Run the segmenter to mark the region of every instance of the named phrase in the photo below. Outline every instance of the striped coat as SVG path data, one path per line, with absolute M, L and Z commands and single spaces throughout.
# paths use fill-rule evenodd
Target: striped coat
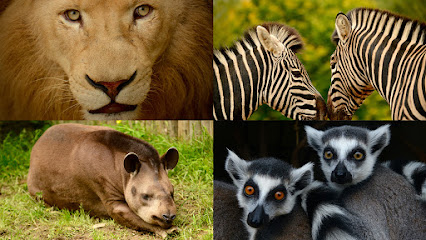
M 248 30 L 245 34 L 244 38 L 238 41 L 230 48 L 215 50 L 213 66 L 215 79 L 214 84 L 214 119 L 219 120 L 247 120 L 250 116 L 260 105 L 265 104 L 280 112 L 285 116 L 295 119 L 322 119 L 326 113 L 324 101 L 312 84 L 305 69 L 295 54 L 302 46 L 301 38 L 295 30 L 287 26 L 276 23 L 270 23 Z
M 365 99 L 375 90 L 389 103 L 393 120 L 426 120 L 426 25 L 385 11 L 371 9 L 359 8 L 351 11 L 346 15 L 341 13 L 336 16 L 336 29 L 332 37 L 338 45 L 330 60 L 332 74 L 327 106 L 330 119 L 350 119 Z

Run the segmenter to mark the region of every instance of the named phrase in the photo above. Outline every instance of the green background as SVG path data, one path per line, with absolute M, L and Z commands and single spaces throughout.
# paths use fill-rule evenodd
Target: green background
M 353 8 L 364 7 L 384 9 L 422 21 L 426 21 L 426 5 L 423 0 L 406 1 L 396 0 L 377 0 L 373 1 L 363 0 L 348 0 L 342 1 L 328 0 L 231 0 L 214 0 L 214 48 L 229 46 L 243 34 L 246 29 L 264 22 L 271 21 L 283 23 L 292 27 L 299 31 L 303 38 L 306 47 L 297 55 L 304 65 L 314 85 L 326 100 L 331 74 L 329 64 L 329 59 L 335 48 L 330 39 L 334 29 L 335 16 L 340 12 L 346 13 Z M 353 120 L 391 120 L 388 103 L 375 91 L 354 115 Z M 266 106 L 262 106 L 250 119 L 252 120 L 285 119 L 282 115 Z

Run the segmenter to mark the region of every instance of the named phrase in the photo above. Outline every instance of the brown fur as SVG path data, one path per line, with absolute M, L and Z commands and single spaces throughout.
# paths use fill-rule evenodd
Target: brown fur
M 36 15 L 39 9 L 34 10 L 34 5 L 41 5 L 43 0 L 32 1 L 28 0 L 14 0 L 0 16 L 0 118 L 5 120 L 14 119 L 26 120 L 31 119 L 80 119 L 84 118 L 81 105 L 70 90 L 70 80 L 69 71 L 56 61 L 54 56 L 46 50 L 46 43 L 54 38 L 40 34 L 40 28 L 37 24 L 41 17 Z M 197 118 L 208 119 L 212 117 L 212 0 L 177 0 L 170 3 L 179 13 L 170 22 L 176 26 L 168 32 L 167 46 L 153 64 L 152 69 L 151 85 L 147 96 L 141 105 L 140 111 L 135 118 L 142 119 L 192 119 Z M 104 4 L 111 4 L 113 8 L 116 3 L 98 1 Z M 110 68 L 115 68 L 114 64 L 106 64 Z M 78 5 L 82 0 L 74 0 Z
M 35 197 L 41 192 L 42 199 L 48 204 L 63 209 L 77 210 L 81 207 L 93 216 L 102 217 L 111 217 L 119 224 L 138 230 L 144 230 L 154 232 L 164 237 L 169 233 L 177 229 L 171 225 L 176 213 L 176 208 L 173 198 L 173 188 L 167 176 L 167 170 L 174 168 L 178 160 L 178 154 L 176 149 L 172 148 L 160 157 L 157 151 L 149 144 L 141 140 L 106 127 L 90 126 L 75 124 L 60 124 L 49 128 L 40 138 L 33 147 L 31 154 L 30 167 L 27 181 L 30 194 Z

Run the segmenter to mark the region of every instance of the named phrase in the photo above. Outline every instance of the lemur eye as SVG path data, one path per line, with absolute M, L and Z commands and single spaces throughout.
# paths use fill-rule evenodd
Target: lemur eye
M 135 19 L 139 19 L 144 17 L 148 15 L 152 10 L 152 7 L 148 5 L 140 5 L 142 6 L 138 6 L 135 10 L 134 13 L 134 17 Z
M 81 15 L 79 11 L 74 9 L 70 9 L 72 10 L 68 10 L 64 12 L 64 16 L 68 21 L 72 22 L 76 22 L 81 21 Z
M 328 159 L 332 159 L 333 155 L 334 154 L 330 151 L 326 151 L 324 154 L 324 158 L 330 160 Z
M 356 153 L 352 156 L 357 160 L 360 160 L 365 156 L 360 152 L 354 152 Z
M 284 193 L 281 191 L 277 191 L 274 195 L 275 199 L 278 200 L 282 200 L 284 197 Z
M 246 191 L 244 192 L 248 195 L 253 195 L 255 191 L 253 187 L 251 186 L 246 186 L 244 191 Z

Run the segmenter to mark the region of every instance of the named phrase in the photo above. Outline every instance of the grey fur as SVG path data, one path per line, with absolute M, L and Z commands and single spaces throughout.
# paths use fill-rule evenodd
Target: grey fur
M 344 206 L 347 210 L 355 215 L 358 220 L 354 222 L 353 226 L 354 230 L 361 234 L 361 239 L 376 240 L 403 240 L 426 239 L 426 206 L 420 201 L 413 197 L 414 190 L 404 178 L 388 169 L 379 166 L 370 179 L 361 186 L 344 190 L 341 195 Z M 236 207 L 237 201 L 235 195 L 229 194 L 229 189 L 227 194 L 218 194 L 223 191 L 223 187 L 218 187 L 215 181 L 215 196 L 214 201 L 215 211 L 214 240 L 232 239 L 236 236 L 241 237 L 236 239 L 246 239 L 247 235 L 239 221 L 242 210 Z M 278 218 L 258 231 L 255 239 L 284 240 L 296 239 L 301 240 L 307 240 L 311 239 L 311 230 L 309 226 L 309 220 L 301 208 L 297 204 L 291 213 Z M 327 240 L 337 239 L 329 234 Z M 231 228 L 226 226 L 237 225 L 239 227 Z M 235 204 L 227 204 L 232 201 Z
M 389 125 L 385 125 L 374 130 L 369 130 L 365 128 L 349 126 L 334 127 L 325 131 L 321 131 L 305 125 L 309 145 L 317 151 L 321 164 L 321 168 L 328 183 L 333 187 L 340 190 L 360 183 L 370 177 L 376 165 L 377 159 L 383 149 L 389 144 L 390 138 L 390 134 Z M 363 156 L 361 160 L 355 158 L 355 153 L 359 153 Z M 332 158 L 328 159 L 325 156 L 327 152 L 332 152 Z
M 230 150 L 225 165 L 225 169 L 233 180 L 234 184 L 237 188 L 236 193 L 239 205 L 243 210 L 242 220 L 250 236 L 250 239 L 254 239 L 257 231 L 277 217 L 290 213 L 295 206 L 297 197 L 302 193 L 303 188 L 313 181 L 313 164 L 309 163 L 296 170 L 288 163 L 272 158 L 264 158 L 255 160 L 248 162 L 240 158 Z M 248 195 L 245 191 L 246 186 L 252 186 L 254 194 Z M 277 201 L 274 196 L 277 192 L 281 192 L 284 197 Z

